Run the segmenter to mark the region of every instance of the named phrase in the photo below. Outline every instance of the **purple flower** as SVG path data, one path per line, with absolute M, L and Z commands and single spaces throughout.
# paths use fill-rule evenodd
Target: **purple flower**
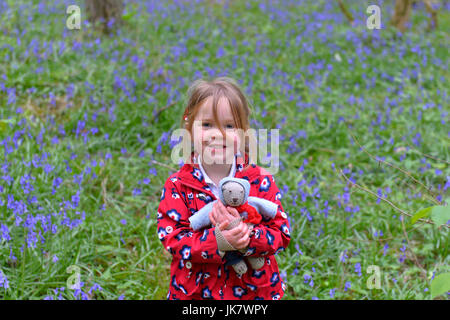
M 4 287 L 2 288 L 7 289 L 9 288 L 9 283 L 7 278 L 6 275 L 5 276 L 3 272 L 0 268 L 0 287 Z
M 311 278 L 312 280 L 312 277 L 310 275 L 306 274 L 304 276 L 304 283 L 308 282 Z
M 357 272 L 359 277 L 360 276 L 362 275 L 361 270 L 361 265 L 360 263 L 356 263 L 354 267 L 355 271 L 356 274 Z
M 96 290 L 101 291 L 102 289 L 102 287 L 96 283 L 94 283 L 94 284 L 91 288 L 90 287 L 89 294 L 92 294 L 93 291 L 98 291 Z
M 132 196 L 136 196 L 141 194 L 142 192 L 140 188 L 135 188 L 132 193 Z
M 342 262 L 346 262 L 347 257 L 348 259 L 347 253 L 346 255 L 347 250 L 343 250 L 345 251 L 341 253 L 340 257 L 340 261 Z
M 304 277 L 304 283 L 305 283 L 309 282 L 309 286 L 312 287 L 314 286 L 314 284 L 313 280 L 311 276 L 307 274 L 305 274 Z
M 383 248 L 383 256 L 385 256 L 389 247 L 387 243 L 386 243 Z
M 292 273 L 293 276 L 298 275 L 299 271 L 298 269 L 299 263 L 300 262 L 296 262 L 295 265 L 295 267 Z
M 157 172 L 156 168 L 152 167 L 154 168 L 150 168 L 149 170 L 149 174 L 156 176 L 157 176 Z
M 374 233 L 374 237 L 379 237 L 383 236 L 383 232 L 381 230 L 377 232 L 376 230 Z
M 402 263 L 404 262 L 406 258 L 406 253 L 405 255 L 406 248 L 404 244 L 401 249 L 400 247 L 400 251 L 404 254 L 401 254 L 399 258 L 399 262 Z
M 334 288 L 335 289 L 330 289 L 329 293 L 330 297 L 330 298 L 334 298 L 335 293 L 336 289 Z
M 6 240 L 6 241 L 10 241 L 11 239 L 10 235 L 9 234 L 9 230 L 7 226 L 2 223 L 0 229 L 0 241 L 2 238 Z
M 224 51 L 223 47 L 219 47 L 216 53 L 216 58 L 218 59 L 224 56 L 225 55 L 225 51 Z
M 8 98 L 7 101 L 7 105 L 15 104 L 16 100 L 16 89 L 14 88 L 7 88 L 7 94 Z
M 303 255 L 303 253 L 300 249 L 298 243 L 295 245 L 295 247 L 297 251 L 298 256 L 299 254 L 302 255 Z
M 349 281 L 348 280 L 345 284 L 344 291 L 346 291 L 351 288 L 351 282 Z

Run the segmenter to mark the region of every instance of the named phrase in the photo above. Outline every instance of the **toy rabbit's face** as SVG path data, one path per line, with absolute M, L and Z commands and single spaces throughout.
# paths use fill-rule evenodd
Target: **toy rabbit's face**
M 230 181 L 222 185 L 222 190 L 223 198 L 225 201 L 225 205 L 236 207 L 237 206 L 244 204 L 245 200 L 245 192 L 244 187 L 240 184 L 236 182 Z

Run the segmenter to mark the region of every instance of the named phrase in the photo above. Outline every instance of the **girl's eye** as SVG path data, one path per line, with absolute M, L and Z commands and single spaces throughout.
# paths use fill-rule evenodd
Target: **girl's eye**
M 233 125 L 229 124 L 225 127 L 228 129 L 232 129 L 235 127 Z
M 211 124 L 207 122 L 203 122 L 202 125 L 204 127 L 209 127 L 210 125 Z

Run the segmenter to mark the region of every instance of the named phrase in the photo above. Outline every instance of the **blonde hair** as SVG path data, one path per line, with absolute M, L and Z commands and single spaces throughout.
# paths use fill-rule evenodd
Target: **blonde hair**
M 215 123 L 220 123 L 217 113 L 217 106 L 220 98 L 224 97 L 228 100 L 235 123 L 236 128 L 248 133 L 250 128 L 249 119 L 251 111 L 248 100 L 234 79 L 227 77 L 220 77 L 210 80 L 198 79 L 192 83 L 187 92 L 188 97 L 187 104 L 180 126 L 187 130 L 192 137 L 192 127 L 196 116 L 200 108 L 209 97 L 212 97 L 213 116 Z M 243 169 L 247 169 L 253 160 L 249 153 L 249 143 L 253 143 L 256 141 L 254 135 L 250 133 L 244 136 L 241 145 L 240 152 L 244 158 L 246 153 L 249 158 L 249 164 Z M 224 138 L 226 136 L 225 131 L 219 126 L 220 130 Z M 183 139 L 184 143 L 192 143 L 187 139 Z M 184 160 L 190 161 L 190 157 Z M 245 139 L 246 136 L 249 140 Z

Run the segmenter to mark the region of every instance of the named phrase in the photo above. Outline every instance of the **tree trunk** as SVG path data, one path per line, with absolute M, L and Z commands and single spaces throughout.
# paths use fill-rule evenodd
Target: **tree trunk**
M 122 24 L 122 14 L 124 7 L 122 0 L 86 0 L 86 7 L 88 19 L 93 24 L 99 23 L 100 27 L 104 33 L 109 33 L 113 30 L 115 26 Z
M 437 17 L 437 10 L 433 9 L 432 5 L 432 1 L 428 0 L 423 0 L 424 3 L 426 7 L 427 12 L 431 14 L 431 18 L 430 18 L 428 26 L 428 30 L 434 29 L 437 28 L 438 24 Z
M 406 29 L 406 23 L 408 22 L 411 11 L 412 5 L 413 0 L 396 0 L 394 11 L 394 15 L 392 19 L 392 23 L 400 32 L 404 32 Z
M 354 21 L 354 19 L 350 12 L 347 9 L 343 3 L 342 0 L 337 0 L 338 2 L 338 4 L 341 10 L 348 20 L 353 27 Z

